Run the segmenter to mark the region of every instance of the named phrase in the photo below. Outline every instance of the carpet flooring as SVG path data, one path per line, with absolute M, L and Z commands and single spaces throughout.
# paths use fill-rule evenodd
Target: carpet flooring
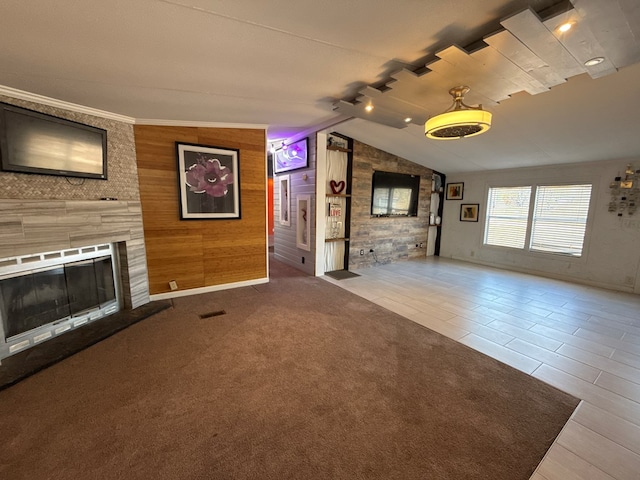
M 0 478 L 23 479 L 364 479 L 456 479 L 527 480 L 579 401 L 531 377 L 326 282 L 272 260 L 269 284 L 174 299 L 174 306 L 132 326 L 0 392 Z

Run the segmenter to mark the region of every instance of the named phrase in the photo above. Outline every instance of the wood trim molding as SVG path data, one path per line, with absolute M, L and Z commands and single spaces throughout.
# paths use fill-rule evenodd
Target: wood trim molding
M 76 112 L 95 116 L 130 124 L 135 123 L 135 119 L 131 117 L 126 116 L 65 101 L 53 98 L 0 85 L 0 94 L 19 99 Z
M 223 284 L 196 288 L 185 290 L 181 290 L 170 292 L 150 295 L 150 300 L 152 301 L 161 300 L 206 293 L 242 287 L 257 285 L 267 283 L 269 282 L 269 277 L 259 279 Z
M 353 151 L 349 149 L 332 145 L 327 145 L 327 150 L 332 150 L 336 151 L 345 152 L 347 153 Z
M 177 120 L 151 119 L 135 119 L 135 125 L 160 126 L 183 127 L 217 128 L 251 129 L 259 129 L 266 130 L 269 125 L 263 124 L 253 124 L 231 123 L 209 122 L 199 121 Z

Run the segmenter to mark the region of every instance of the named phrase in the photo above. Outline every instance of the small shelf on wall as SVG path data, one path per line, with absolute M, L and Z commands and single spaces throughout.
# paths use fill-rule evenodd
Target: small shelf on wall
M 329 150 L 331 150 L 343 152 L 351 152 L 352 150 L 347 148 L 341 147 L 334 145 L 329 144 L 326 148 Z
M 436 235 L 435 241 L 433 245 L 433 255 L 439 256 L 440 252 L 441 232 L 437 229 L 442 227 L 442 221 L 445 196 L 444 187 L 446 184 L 446 175 L 436 171 L 433 171 L 431 186 L 431 199 L 434 200 L 433 195 L 437 195 L 437 207 L 434 211 L 432 207 L 430 214 L 433 216 L 429 223 L 429 227 L 436 227 L 435 231 Z M 440 223 L 436 223 L 435 218 L 441 219 Z
M 338 134 L 332 133 L 327 135 L 326 168 L 326 181 L 324 186 L 325 202 L 325 230 L 324 271 L 347 270 L 349 263 L 350 227 L 351 204 L 352 198 L 351 192 L 352 170 L 353 140 L 343 137 Z

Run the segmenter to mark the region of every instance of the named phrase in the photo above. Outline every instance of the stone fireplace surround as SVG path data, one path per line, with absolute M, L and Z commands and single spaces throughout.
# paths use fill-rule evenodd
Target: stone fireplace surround
M 24 200 L 0 199 L 0 276 L 3 272 L 3 264 L 1 259 L 16 256 L 91 246 L 99 244 L 112 243 L 117 245 L 119 263 L 122 308 L 128 310 L 147 304 L 149 300 L 149 288 L 140 201 L 118 201 Z M 109 321 L 107 317 L 99 321 Z

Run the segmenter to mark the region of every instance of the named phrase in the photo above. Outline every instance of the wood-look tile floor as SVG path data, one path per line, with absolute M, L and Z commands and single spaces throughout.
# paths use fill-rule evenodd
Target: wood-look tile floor
M 640 296 L 612 291 L 435 257 L 422 260 L 401 262 L 355 270 L 359 277 L 338 281 L 325 276 L 326 280 L 414 321 L 499 360 L 577 397 L 582 401 L 532 476 L 531 480 L 640 480 Z

